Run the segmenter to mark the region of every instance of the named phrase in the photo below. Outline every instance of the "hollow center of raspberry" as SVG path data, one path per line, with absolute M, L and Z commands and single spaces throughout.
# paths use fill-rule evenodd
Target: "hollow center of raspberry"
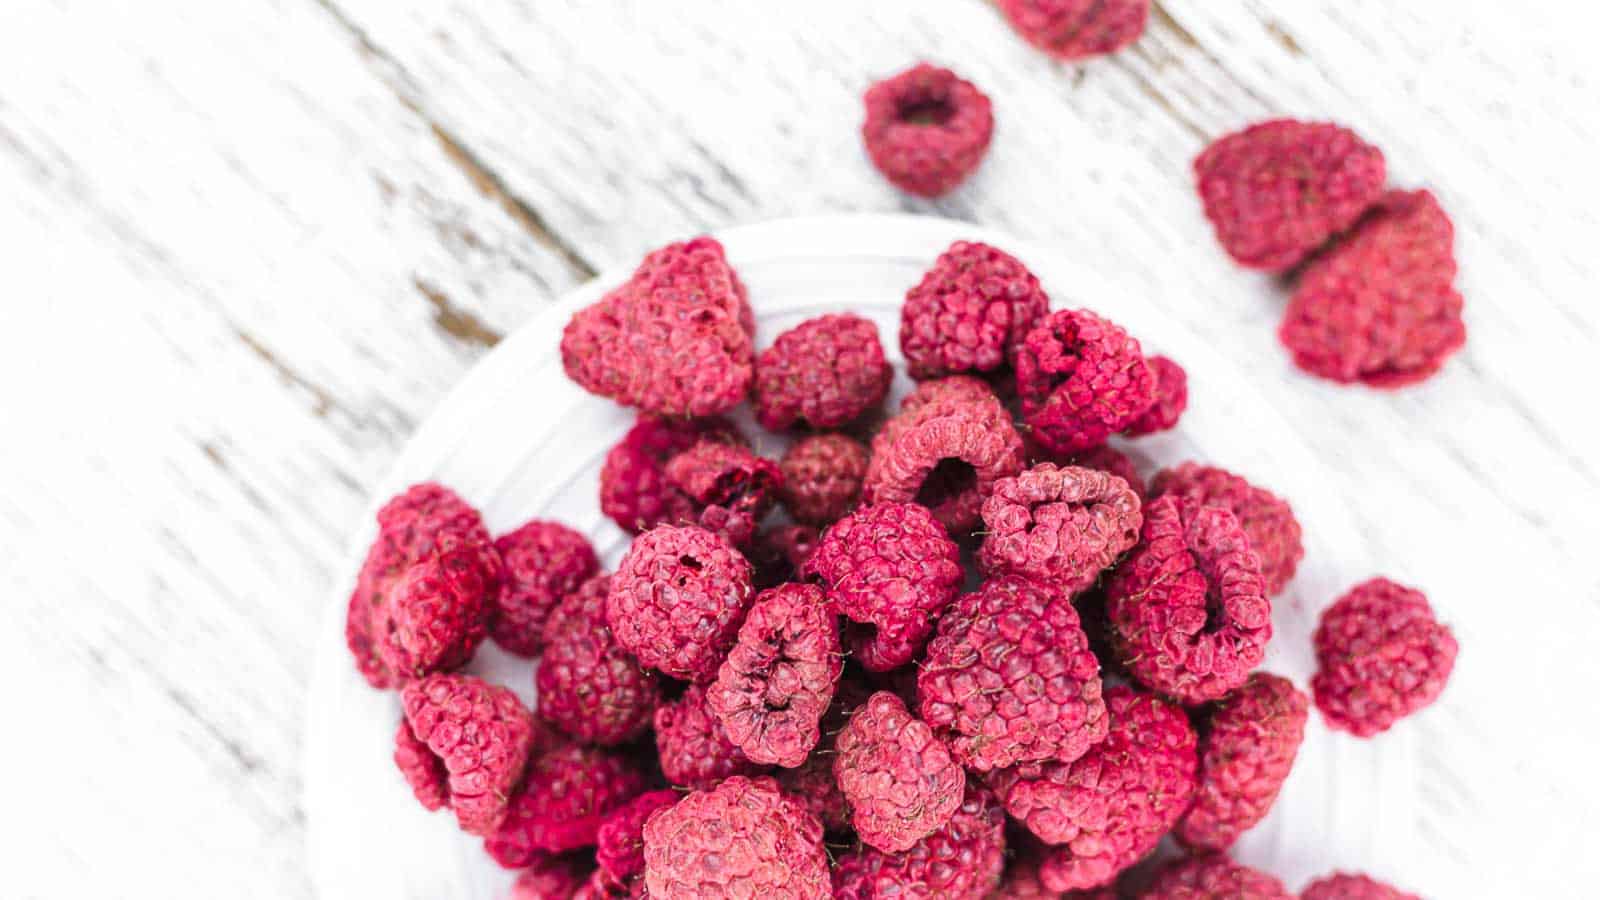
M 924 126 L 939 126 L 945 124 L 953 116 L 955 111 L 952 105 L 944 98 L 921 97 L 907 100 L 900 105 L 898 111 L 898 120 L 905 124 Z
M 916 502 L 930 509 L 935 509 L 975 489 L 977 484 L 977 474 L 973 466 L 962 460 L 954 458 L 944 458 L 939 461 L 928 474 L 919 488 L 915 498 Z

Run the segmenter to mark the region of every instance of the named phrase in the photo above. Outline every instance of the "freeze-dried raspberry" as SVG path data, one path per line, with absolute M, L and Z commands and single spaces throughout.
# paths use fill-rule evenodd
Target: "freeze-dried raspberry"
M 820 532 L 812 526 L 791 524 L 769 528 L 757 534 L 745 552 L 754 569 L 753 581 L 756 589 L 765 590 L 797 579 L 800 568 L 810 556 L 820 538 Z
M 402 726 L 413 740 L 398 738 L 395 759 L 423 804 L 434 810 L 447 799 L 464 831 L 477 835 L 492 833 L 507 814 L 507 798 L 520 777 L 534 742 L 534 723 L 531 715 L 511 691 L 470 676 L 434 674 L 409 683 L 400 694 L 405 720 Z
M 1137 542 L 1142 521 L 1139 496 L 1121 479 L 1097 470 L 1042 463 L 1015 476 L 998 481 L 982 508 L 985 536 L 977 558 L 981 568 L 988 574 L 1007 572 L 1028 576 L 1057 586 L 1069 596 L 1088 587 L 1129 548 Z
M 705 687 L 692 684 L 678 699 L 663 704 L 657 709 L 654 720 L 656 746 L 663 775 L 672 783 L 698 789 L 707 789 L 724 779 L 736 775 L 753 775 L 764 771 L 764 767 L 752 762 L 729 737 L 722 723 L 707 705 Z
M 992 373 L 1010 365 L 1025 334 L 1048 309 L 1048 298 L 1035 277 L 1020 261 L 996 248 L 982 243 L 958 241 L 943 253 L 918 284 L 908 291 L 902 308 L 899 338 L 910 375 L 918 380 L 964 373 Z
M 1017 357 L 1017 382 L 1024 418 L 1033 438 L 1053 453 L 1073 454 L 1103 444 L 1110 435 L 1128 428 L 1155 400 L 1155 376 L 1142 354 L 1139 342 L 1117 325 L 1087 310 L 1061 310 L 1044 317 L 1026 337 Z
M 1146 28 L 1150 4 L 1149 0 L 1000 0 L 1000 9 L 1018 33 L 1027 41 L 1047 53 L 1062 60 L 1077 60 L 1115 52 L 1137 40 Z
M 761 521 L 776 502 L 783 478 L 777 465 L 742 446 L 713 439 L 701 441 L 669 459 L 664 470 L 669 483 L 691 501 L 695 519 L 700 526 L 721 535 L 737 546 L 747 545 Z
M 1176 426 L 1187 406 L 1188 398 L 1187 374 L 1179 364 L 1165 356 L 1149 356 L 1146 361 L 1155 377 L 1154 399 L 1152 405 L 1125 428 L 1123 433 L 1131 437 L 1142 436 L 1170 429 Z
M 678 802 L 680 795 L 673 790 L 658 790 L 642 794 L 610 813 L 598 830 L 595 856 L 600 870 L 611 885 L 618 888 L 624 888 L 644 871 L 643 827 L 653 814 Z
M 646 731 L 661 697 L 661 683 L 615 640 L 605 616 L 610 578 L 599 574 L 563 600 L 547 621 L 543 637 L 545 649 L 535 672 L 540 716 L 573 737 L 589 744 L 614 745 L 631 740 Z
M 1466 342 L 1462 297 L 1454 287 L 1453 224 L 1429 191 L 1390 191 L 1350 232 L 1312 260 L 1301 275 L 1279 330 L 1280 340 L 1291 352 L 1297 366 L 1310 373 L 1339 382 L 1359 382 L 1377 388 L 1396 388 L 1422 381 L 1434 374 Z
M 495 546 L 504 561 L 506 575 L 490 619 L 490 633 L 497 644 L 508 651 L 521 656 L 532 656 L 540 650 L 545 623 L 557 604 L 598 572 L 599 563 L 592 546 L 582 534 L 558 522 L 535 519 L 496 539 Z
M 990 99 L 976 87 L 949 70 L 922 63 L 873 85 L 865 95 L 866 114 L 862 132 L 868 153 L 877 169 L 895 186 L 907 192 L 933 198 L 953 190 L 975 170 L 987 152 L 994 125 Z
M 1165 496 L 1146 506 L 1141 542 L 1107 584 L 1107 607 L 1119 656 L 1130 673 L 1145 686 L 1190 705 L 1216 700 L 1245 683 L 1251 670 L 1260 663 L 1272 632 L 1271 605 L 1265 593 L 1257 559 L 1235 516 L 1224 507 L 1201 507 L 1192 501 Z
M 1288 503 L 1266 489 L 1255 486 L 1242 477 L 1215 466 L 1206 466 L 1190 462 L 1158 473 L 1150 487 L 1150 498 L 1173 495 L 1208 506 L 1221 506 L 1233 513 L 1248 537 L 1251 549 L 1258 558 L 1269 596 L 1281 592 L 1291 579 L 1304 553 L 1301 528 Z
M 1211 713 L 1208 727 L 1201 741 L 1199 783 L 1194 804 L 1178 824 L 1176 836 L 1187 847 L 1198 850 L 1225 850 L 1268 813 L 1291 769 L 1302 740 L 1308 713 L 1308 699 L 1290 681 L 1275 675 L 1256 673 L 1238 690 L 1222 700 Z
M 858 509 L 829 527 L 801 569 L 802 576 L 822 586 L 835 610 L 856 624 L 849 634 L 852 654 L 868 670 L 882 672 L 902 666 L 914 657 L 933 630 L 937 617 L 955 596 L 963 580 L 959 549 L 928 510 L 915 504 L 883 503 Z
M 927 725 L 913 717 L 898 696 L 881 690 L 855 711 L 837 738 L 834 775 L 849 804 L 853 825 L 863 841 L 890 854 L 905 851 L 946 823 L 961 805 L 965 777 L 959 764 Z
M 930 406 L 947 407 L 971 403 L 990 405 L 998 405 L 999 401 L 993 386 L 979 377 L 967 375 L 952 375 L 944 378 L 922 381 L 901 402 L 901 415 L 910 414 Z
M 847 313 L 820 316 L 806 321 L 779 335 L 772 345 L 757 357 L 753 406 L 757 421 L 766 429 L 777 431 L 800 426 L 821 429 L 841 427 L 882 404 L 894 372 L 885 358 L 875 323 L 859 316 Z
M 1295 900 L 1279 880 L 1266 873 L 1234 862 L 1224 855 L 1211 854 L 1178 861 L 1165 867 L 1146 891 L 1140 895 L 1141 900 Z
M 1027 763 L 989 774 L 987 779 L 1007 811 L 1043 841 L 1054 845 L 1041 865 L 1041 879 L 1054 891 L 1102 887 L 1151 850 L 1187 808 L 1196 787 L 1196 737 L 1182 709 L 1159 698 L 1124 686 L 1105 691 L 1110 723 L 1107 738 L 1073 763 Z
M 683 897 L 769 898 L 773 900 L 826 900 L 830 895 L 828 860 L 822 841 L 822 826 L 800 803 L 783 795 L 770 778 L 730 778 L 711 790 L 691 793 L 675 805 L 651 817 L 644 827 L 645 883 L 650 897 L 667 899 Z
M 901 852 L 886 852 L 866 844 L 840 859 L 834 879 L 834 900 L 982 900 L 997 887 L 1004 865 L 1005 850 L 1004 815 L 990 791 L 977 784 L 964 785 L 958 806 L 947 822 Z
M 640 414 L 631 430 L 608 453 L 600 474 L 600 510 L 625 530 L 636 534 L 662 524 L 681 524 L 694 520 L 694 504 L 666 479 L 664 468 L 670 458 L 704 440 L 713 440 L 744 446 L 747 441 L 730 422 L 718 417 L 695 420 L 669 419 L 650 414 Z
M 1098 666 L 1068 594 L 1045 582 L 1035 582 L 1014 574 L 988 579 L 978 591 L 962 595 L 944 613 L 917 674 L 919 713 L 966 767 L 981 773 L 1023 762 L 1076 759 L 1106 736 L 1106 717 Z
M 1108 445 L 1103 445 L 1065 457 L 1061 464 L 1101 471 L 1122 479 L 1134 493 L 1142 499 L 1146 496 L 1146 485 L 1134 463 L 1126 454 Z
M 509 900 L 570 900 L 591 876 L 588 867 L 579 859 L 569 856 L 546 855 L 536 858 L 530 867 L 522 871 L 515 882 L 509 895 Z
M 960 376 L 954 387 L 940 382 L 927 382 L 906 399 L 901 413 L 888 421 L 873 439 L 872 453 L 863 488 L 863 499 L 870 503 L 917 503 L 928 508 L 952 534 L 969 530 L 977 523 L 981 504 L 998 480 L 1018 473 L 1023 465 L 1023 446 L 1009 415 L 992 392 L 979 393 L 976 379 Z
M 1194 161 L 1197 191 L 1223 249 L 1240 265 L 1272 272 L 1288 270 L 1335 235 L 1352 225 L 1382 195 L 1386 176 L 1383 154 L 1350 130 L 1335 124 L 1281 119 L 1262 122 L 1214 141 Z
M 1303 889 L 1300 894 L 1300 900 L 1421 900 L 1418 895 L 1405 892 L 1362 874 L 1335 873 L 1317 880 Z
M 644 665 L 681 680 L 710 682 L 746 614 L 752 593 L 750 563 L 723 538 L 699 527 L 660 526 L 636 538 L 612 577 L 605 615 L 618 642 Z
M 644 791 L 645 777 L 626 755 L 569 742 L 549 750 L 530 761 L 522 784 L 510 798 L 509 811 L 499 828 L 487 837 L 484 844 L 490 856 L 506 868 L 521 868 L 546 853 L 560 853 L 594 845 L 599 827 L 610 812 Z
M 821 434 L 804 438 L 792 444 L 779 463 L 783 478 L 781 494 L 785 506 L 796 521 L 821 527 L 832 523 L 854 508 L 859 499 L 870 456 L 868 449 L 859 441 L 841 434 Z
M 1444 689 L 1457 656 L 1458 645 L 1450 629 L 1437 621 L 1424 593 L 1382 578 L 1374 578 L 1353 588 L 1323 612 L 1313 640 L 1320 668 L 1311 683 L 1317 707 L 1331 726 L 1366 738 L 1384 731 L 1400 719 L 1432 704 Z
M 647 900 L 648 896 L 644 889 L 644 881 L 642 873 L 629 880 L 626 884 L 616 884 L 597 868 L 577 890 L 570 895 L 570 900 Z
M 802 763 L 820 738 L 819 724 L 830 703 L 843 666 L 837 618 L 821 589 L 811 584 L 787 584 L 759 594 L 706 695 L 707 705 L 722 723 L 729 738 L 754 763 L 794 768 Z
M 567 376 L 590 392 L 642 410 L 676 416 L 704 416 L 718 414 L 737 404 L 750 389 L 754 368 L 747 300 L 717 241 L 704 237 L 653 252 L 627 283 L 575 315 L 564 330 L 560 348 Z
M 841 732 L 851 713 L 868 699 L 872 690 L 859 678 L 846 673 L 838 683 L 832 703 L 821 723 L 821 738 L 816 748 L 798 768 L 780 769 L 775 776 L 784 792 L 805 805 L 830 832 L 842 832 L 851 828 L 848 803 L 834 776 L 833 763 L 837 735 Z
M 468 662 L 483 639 L 492 596 L 499 589 L 492 562 L 479 545 L 442 550 L 407 569 L 389 591 L 387 610 L 388 635 L 377 645 L 383 662 L 395 677 L 404 680 L 458 668 Z
M 1012 833 L 1008 839 L 1011 858 L 1007 865 L 1000 887 L 988 895 L 988 900 L 1118 900 L 1115 891 L 1110 888 L 1063 892 L 1050 889 L 1041 881 L 1040 868 L 1044 851 L 1022 833 Z M 1025 842 L 1021 848 L 1017 846 L 1020 838 Z

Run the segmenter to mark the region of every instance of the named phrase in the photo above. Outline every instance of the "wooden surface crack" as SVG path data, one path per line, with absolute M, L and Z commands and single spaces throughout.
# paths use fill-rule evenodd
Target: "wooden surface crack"
M 452 337 L 467 343 L 491 349 L 504 337 L 500 332 L 487 325 L 474 314 L 455 305 L 446 293 L 434 286 L 418 278 L 414 278 L 413 283 L 418 292 L 434 310 L 433 321 L 442 330 Z

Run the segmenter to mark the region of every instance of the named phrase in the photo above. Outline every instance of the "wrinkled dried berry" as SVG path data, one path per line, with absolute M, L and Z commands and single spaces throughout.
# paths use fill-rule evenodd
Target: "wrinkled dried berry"
M 396 747 L 395 760 L 425 808 L 436 809 L 448 801 L 462 829 L 471 834 L 491 834 L 507 815 L 507 798 L 519 779 L 534 743 L 534 725 L 532 716 L 511 691 L 469 676 L 436 674 L 409 683 L 400 694 L 404 717 Z
M 1244 478 L 1219 467 L 1185 463 L 1157 474 L 1150 487 L 1150 498 L 1171 494 L 1208 506 L 1220 506 L 1232 512 L 1243 528 L 1260 563 L 1269 596 L 1279 594 L 1291 579 L 1304 553 L 1301 528 L 1288 503 L 1266 489 L 1255 486 Z
M 644 827 L 645 883 L 650 898 L 762 898 L 766 900 L 826 900 L 830 895 L 828 860 L 823 844 L 821 824 L 800 803 L 782 794 L 772 779 L 735 777 L 724 781 L 713 790 L 693 792 L 675 805 L 652 816 Z
M 834 314 L 810 319 L 783 333 L 757 359 L 753 405 L 757 421 L 766 429 L 778 431 L 799 426 L 821 429 L 842 427 L 882 404 L 894 372 L 885 358 L 876 327 L 870 320 L 851 314 Z
M 661 683 L 616 641 L 604 616 L 610 579 L 603 575 L 595 577 L 561 602 L 547 622 L 543 639 L 546 646 L 536 672 L 540 716 L 566 733 L 586 743 L 616 745 L 636 738 L 648 728 L 661 696 Z
M 1166 356 L 1150 356 L 1146 361 L 1155 377 L 1154 402 L 1123 430 L 1130 437 L 1141 436 L 1168 430 L 1176 426 L 1187 406 L 1188 398 L 1187 374 L 1179 364 Z
M 1211 712 L 1200 750 L 1200 781 L 1194 804 L 1179 823 L 1175 834 L 1186 847 L 1198 850 L 1225 850 L 1268 814 L 1290 772 L 1302 740 L 1308 713 L 1308 699 L 1290 681 L 1275 675 L 1256 673 L 1239 689 L 1222 700 Z
M 974 171 L 987 152 L 994 125 L 990 101 L 981 91 L 949 70 L 922 63 L 874 85 L 865 94 L 866 116 L 862 131 L 868 153 L 877 169 L 896 187 L 913 194 L 932 198 L 952 191 Z
M 707 705 L 705 688 L 694 684 L 682 696 L 659 707 L 654 720 L 656 746 L 663 775 L 672 783 L 698 789 L 706 789 L 731 776 L 760 774 L 765 768 L 751 761 L 729 737 L 721 722 Z
M 1323 611 L 1314 639 L 1319 668 L 1311 683 L 1317 706 L 1331 726 L 1365 738 L 1386 730 L 1398 720 L 1432 704 L 1444 689 L 1457 656 L 1458 645 L 1450 629 L 1436 621 L 1425 594 L 1383 578 L 1374 578 L 1355 587 Z
M 820 532 L 812 526 L 792 524 L 772 527 L 758 533 L 745 553 L 754 568 L 754 587 L 759 590 L 765 590 L 798 579 L 800 568 L 810 556 L 820 538 Z
M 998 885 L 1005 859 L 1004 815 L 990 792 L 977 784 L 966 785 L 958 808 L 943 825 L 902 852 L 885 852 L 865 843 L 839 860 L 834 876 L 834 900 L 983 900 Z
M 919 380 L 967 373 L 976 374 L 996 372 L 1010 365 L 1025 334 L 1048 309 L 1048 298 L 1033 274 L 1018 260 L 995 247 L 975 242 L 956 242 L 945 251 L 917 285 L 908 291 L 902 309 L 899 338 L 910 375 Z
M 986 574 L 1009 572 L 1027 576 L 1052 584 L 1069 595 L 1087 588 L 1127 550 L 1137 542 L 1142 521 L 1140 498 L 1123 480 L 1100 471 L 1042 463 L 1016 476 L 999 480 L 983 506 L 984 540 L 977 559 Z
M 611 812 L 597 831 L 595 858 L 600 871 L 609 884 L 616 888 L 624 888 L 644 871 L 643 827 L 650 817 L 660 810 L 674 805 L 681 796 L 674 790 L 658 790 L 642 794 Z
M 1149 0 L 1000 0 L 1000 9 L 1016 31 L 1027 41 L 1050 55 L 1063 60 L 1077 60 L 1112 53 L 1136 41 L 1146 28 L 1150 5 Z
M 643 775 L 626 755 L 571 743 L 556 746 L 530 761 L 521 786 L 510 799 L 508 813 L 499 827 L 484 840 L 490 856 L 506 868 L 522 868 L 547 853 L 560 853 L 594 845 L 598 830 L 608 814 L 642 792 L 646 783 Z
M 1335 873 L 1317 880 L 1302 890 L 1299 900 L 1422 900 L 1418 895 L 1405 892 L 1362 874 Z
M 626 531 L 638 533 L 662 524 L 682 524 L 694 521 L 694 504 L 666 479 L 664 468 L 668 460 L 704 439 L 745 446 L 746 440 L 731 423 L 717 417 L 695 420 L 670 419 L 650 414 L 640 414 L 631 429 L 608 453 L 600 474 L 600 510 Z
M 495 546 L 505 563 L 505 579 L 497 596 L 490 622 L 490 634 L 499 646 L 517 655 L 532 656 L 541 648 L 545 622 L 562 599 L 587 581 L 599 571 L 599 563 L 592 546 L 582 534 L 560 523 L 535 519 L 496 539 Z
M 776 502 L 784 478 L 777 465 L 742 446 L 712 439 L 701 441 L 670 459 L 664 470 L 669 483 L 692 502 L 694 519 L 701 527 L 723 536 L 736 546 L 747 545 L 760 523 Z
M 577 856 L 540 856 L 519 875 L 509 894 L 509 900 L 570 900 L 590 876 L 589 868 Z
M 841 434 L 823 434 L 806 437 L 792 444 L 779 464 L 783 477 L 781 495 L 784 505 L 798 522 L 824 528 L 848 513 L 858 502 L 870 457 L 868 449 L 857 440 Z
M 1026 336 L 1017 358 L 1017 382 L 1024 418 L 1034 440 L 1055 454 L 1077 453 L 1104 443 L 1109 436 L 1130 427 L 1155 401 L 1155 376 L 1144 358 L 1138 341 L 1117 325 L 1088 310 L 1060 310 L 1043 318 Z
M 723 538 L 697 527 L 660 526 L 638 537 L 625 554 L 611 582 L 606 615 L 616 640 L 645 666 L 679 679 L 703 682 L 712 680 L 745 615 L 752 595 L 750 563 Z
M 1294 900 L 1293 896 L 1274 876 L 1233 862 L 1224 855 L 1212 854 L 1177 861 L 1164 868 L 1149 888 L 1140 895 L 1140 900 Z
M 926 724 L 914 718 L 897 695 L 880 691 L 854 712 L 837 739 L 833 774 L 849 804 L 852 824 L 864 842 L 887 853 L 903 852 L 944 825 L 961 805 L 965 776 L 960 766 Z

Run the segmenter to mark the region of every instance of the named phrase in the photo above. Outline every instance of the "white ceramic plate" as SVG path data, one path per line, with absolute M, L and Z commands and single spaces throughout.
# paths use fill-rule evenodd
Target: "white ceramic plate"
M 631 423 L 632 413 L 584 393 L 564 377 L 557 349 L 562 327 L 572 313 L 624 279 L 630 270 L 617 270 L 584 286 L 542 312 L 488 355 L 422 426 L 389 475 L 358 530 L 328 606 L 311 689 L 306 736 L 305 782 L 312 878 L 322 898 L 501 898 L 512 879 L 484 854 L 478 841 L 458 831 L 449 813 L 429 814 L 417 805 L 389 758 L 399 713 L 395 696 L 370 689 L 354 670 L 342 638 L 345 602 L 374 528 L 371 514 L 389 496 L 417 480 L 445 482 L 482 510 L 493 533 L 503 533 L 531 517 L 557 518 L 589 534 L 608 565 L 614 565 L 627 537 L 597 510 L 597 476 L 605 452 Z M 1056 308 L 1088 306 L 1129 328 L 1147 349 L 1177 358 L 1190 373 L 1190 406 L 1178 430 L 1128 444 L 1151 468 L 1197 457 L 1237 471 L 1289 498 L 1306 530 L 1306 557 L 1291 588 L 1274 604 L 1277 632 L 1264 666 L 1305 684 L 1312 667 L 1309 637 L 1319 607 L 1372 565 L 1344 504 L 1327 490 L 1306 447 L 1227 359 L 1164 317 L 1141 295 L 1117 290 L 1115 273 L 963 223 L 909 216 L 836 216 L 783 221 L 734 229 L 718 235 L 749 290 L 758 321 L 757 348 L 804 318 L 848 310 L 876 320 L 890 356 L 900 363 L 896 337 L 901 297 L 954 239 L 983 240 L 1016 254 L 1040 277 Z M 1404 858 L 1412 840 L 1414 748 L 1406 730 L 1385 737 L 1381 754 L 1325 731 L 1314 714 L 1299 761 L 1271 817 L 1242 839 L 1234 854 L 1297 885 L 1336 862 Z M 531 666 L 486 645 L 470 669 L 532 697 Z M 777 454 L 782 441 L 763 434 L 759 449 Z M 897 376 L 895 399 L 910 387 L 903 374 Z

